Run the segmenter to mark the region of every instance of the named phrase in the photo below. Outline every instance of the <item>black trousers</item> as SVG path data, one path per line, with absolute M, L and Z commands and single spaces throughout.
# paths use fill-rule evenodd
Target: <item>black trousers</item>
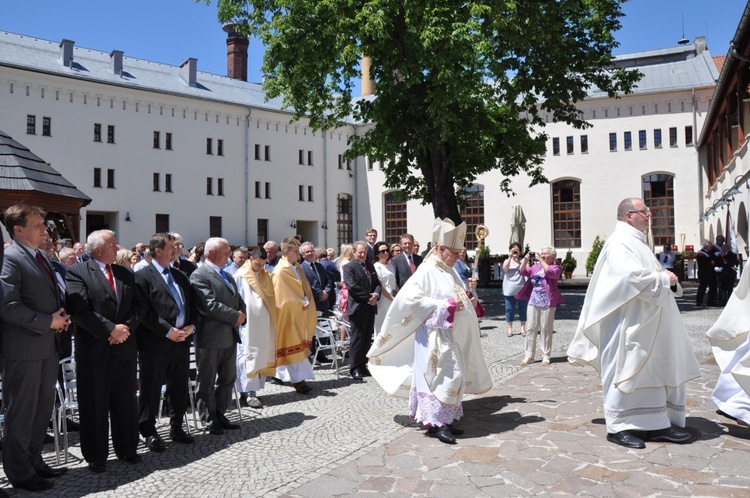
M 351 325 L 350 336 L 350 345 L 349 352 L 350 372 L 359 369 L 365 368 L 367 364 L 367 353 L 371 345 L 375 319 L 375 314 L 369 305 L 360 306 L 356 313 L 349 315 L 349 321 Z
M 109 427 L 111 423 L 113 449 L 118 457 L 128 457 L 137 454 L 138 436 L 138 425 L 136 391 L 136 359 L 131 360 L 112 360 L 88 363 L 76 363 L 80 424 L 80 432 L 81 450 L 86 461 L 90 463 L 103 464 L 107 461 L 109 442 Z
M 717 296 L 717 279 L 715 274 L 712 269 L 710 273 L 699 274 L 699 285 L 696 296 L 696 306 L 702 306 L 706 288 L 708 288 L 708 305 L 715 305 Z
M 158 355 L 144 351 L 139 352 L 140 376 L 140 395 L 138 400 L 139 432 L 144 438 L 155 435 L 162 386 L 166 384 L 166 389 L 165 393 L 170 403 L 170 424 L 174 427 L 181 427 L 188 403 L 189 355 L 189 346 L 185 344 L 177 344 L 174 350 L 174 354 L 168 356 Z

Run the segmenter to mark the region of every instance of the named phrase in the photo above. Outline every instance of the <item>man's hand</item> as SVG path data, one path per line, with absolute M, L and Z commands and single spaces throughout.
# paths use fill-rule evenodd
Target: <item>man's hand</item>
M 329 295 L 327 290 L 323 290 L 322 292 L 322 296 L 320 300 L 320 302 L 325 302 L 328 298 Z
M 122 344 L 130 335 L 130 331 L 128 326 L 124 324 L 117 324 L 110 333 L 108 341 L 111 344 Z
M 183 342 L 188 334 L 184 330 L 178 329 L 173 327 L 166 337 L 174 342 Z
M 371 293 L 370 298 L 368 301 L 368 304 L 375 306 L 377 302 L 379 297 L 377 293 Z
M 71 322 L 69 317 L 63 308 L 61 308 L 52 314 L 52 321 L 50 327 L 52 329 L 59 333 L 65 330 L 67 330 Z
M 673 272 L 666 270 L 665 271 L 666 273 L 669 277 L 670 281 L 670 285 L 676 285 L 678 282 L 678 278 Z
M 241 311 L 240 310 L 236 326 L 239 326 L 243 324 L 246 320 L 246 315 Z

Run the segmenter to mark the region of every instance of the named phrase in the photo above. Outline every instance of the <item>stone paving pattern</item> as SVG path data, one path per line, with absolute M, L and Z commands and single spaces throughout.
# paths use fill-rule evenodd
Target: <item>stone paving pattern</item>
M 631 450 L 606 442 L 599 377 L 593 369 L 569 366 L 564 353 L 576 327 L 585 289 L 573 286 L 562 290 L 567 303 L 557 311 L 552 364 L 545 368 L 538 362 L 527 367 L 519 366 L 524 344 L 519 334 L 506 338 L 502 298 L 498 289 L 479 289 L 489 317 L 482 322 L 483 346 L 495 387 L 486 394 L 464 399 L 464 417 L 459 425 L 466 430 L 455 445 L 445 445 L 428 435 L 409 419 L 407 401 L 385 395 L 374 380 L 353 384 L 343 367 L 340 380 L 329 367 L 316 368 L 313 396 L 301 396 L 287 386 L 270 385 L 259 395 L 267 407 L 259 410 L 244 408 L 241 429 L 218 437 L 200 433 L 194 445 L 171 444 L 166 424 L 159 427 L 169 449 L 163 453 L 150 453 L 141 446 L 144 463 L 132 466 L 119 461 L 111 454 L 106 474 L 91 474 L 80 459 L 77 436 L 73 433 L 69 474 L 57 479 L 48 496 L 229 496 L 308 497 L 369 495 L 374 496 L 522 496 L 544 494 L 603 496 L 750 496 L 750 430 L 716 415 L 709 397 L 719 371 L 703 334 L 719 315 L 719 308 L 694 308 L 695 288 L 688 288 L 679 303 L 704 376 L 688 384 L 688 427 L 695 439 L 687 446 L 648 442 L 646 450 Z M 0 474 L 0 493 L 22 496 Z M 52 445 L 47 445 L 46 462 L 55 465 Z M 227 413 L 230 420 L 239 421 L 237 410 Z

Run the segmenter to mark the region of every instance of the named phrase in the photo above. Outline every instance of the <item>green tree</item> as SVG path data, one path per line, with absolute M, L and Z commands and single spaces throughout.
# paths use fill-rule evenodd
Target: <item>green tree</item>
M 586 261 L 586 272 L 587 276 L 592 275 L 594 271 L 596 263 L 598 259 L 600 253 L 604 245 L 604 240 L 603 242 L 597 234 L 593 242 L 591 251 L 590 251 Z
M 547 138 L 540 111 L 551 112 L 554 119 L 584 129 L 587 125 L 575 104 L 585 98 L 588 89 L 594 87 L 611 96 L 630 91 L 639 73 L 612 67 L 612 50 L 618 45 L 611 33 L 620 27 L 621 8 L 619 0 L 485 0 L 458 2 L 446 0 L 218 0 L 220 22 L 240 22 L 239 33 L 259 38 L 266 47 L 262 71 L 267 75 L 265 89 L 269 98 L 283 96 L 284 105 L 295 110 L 295 118 L 308 117 L 313 128 L 330 129 L 351 118 L 370 125 L 365 133 L 351 137 L 347 157 L 367 156 L 375 160 L 385 160 L 385 187 L 399 189 L 408 197 L 432 204 L 435 215 L 459 220 L 460 190 L 473 183 L 478 174 L 499 168 L 503 174 L 500 190 L 510 193 L 511 176 L 526 173 L 532 186 L 546 181 L 541 168 Z M 377 98 L 352 98 L 353 82 L 358 76 L 361 56 L 372 58 L 371 74 L 377 85 Z

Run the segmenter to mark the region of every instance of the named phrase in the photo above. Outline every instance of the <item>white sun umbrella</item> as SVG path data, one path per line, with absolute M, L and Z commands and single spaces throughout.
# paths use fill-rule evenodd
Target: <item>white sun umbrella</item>
M 516 242 L 520 244 L 522 252 L 524 249 L 525 227 L 526 219 L 521 206 L 519 205 L 512 206 L 511 227 L 511 232 L 509 244 Z

